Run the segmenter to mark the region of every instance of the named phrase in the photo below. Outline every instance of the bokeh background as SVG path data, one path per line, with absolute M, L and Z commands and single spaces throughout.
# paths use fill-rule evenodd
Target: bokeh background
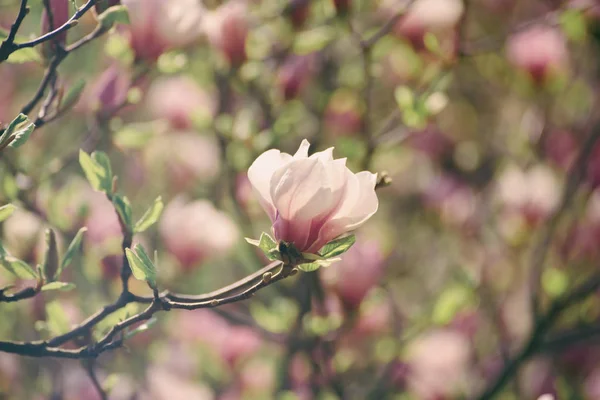
M 542 314 L 598 274 L 600 230 L 600 149 L 593 140 L 599 129 L 600 9 L 596 1 L 526 0 L 229 0 L 128 0 L 130 24 L 119 24 L 70 54 L 59 67 L 55 85 L 59 97 L 81 89 L 79 98 L 34 132 L 25 146 L 0 152 L 0 204 L 14 203 L 19 209 L 0 225 L 2 245 L 13 255 L 34 266 L 44 261 L 44 229 L 55 229 L 61 254 L 80 227 L 87 226 L 82 249 L 62 278 L 77 285 L 71 292 L 50 291 L 16 303 L 0 303 L 0 339 L 25 341 L 48 338 L 64 332 L 119 295 L 122 233 L 114 208 L 103 195 L 92 190 L 78 163 L 78 150 L 107 152 L 121 192 L 130 198 L 135 219 L 160 195 L 167 206 L 158 223 L 133 240 L 158 253 L 159 287 L 194 295 L 226 285 L 263 267 L 268 261 L 243 239 L 271 230 L 245 175 L 251 161 L 270 147 L 293 153 L 305 137 L 316 152 L 332 146 L 354 172 L 366 169 L 381 175 L 379 212 L 357 232 L 357 242 L 338 264 L 312 273 L 302 273 L 261 291 L 250 300 L 218 309 L 160 313 L 152 328 L 129 339 L 123 348 L 103 354 L 93 366 L 110 399 L 350 399 L 443 400 L 476 398 L 496 382 L 536 331 L 531 298 L 536 299 Z M 542 331 L 535 350 L 517 361 L 519 368 L 492 396 L 499 399 L 535 399 L 547 393 L 558 399 L 600 399 L 600 297 L 592 290 Z M 81 362 L 0 353 L 0 399 L 101 399 Z M 0 63 L 0 123 L 5 127 L 35 94 L 54 50 L 48 43 L 22 59 Z M 34 0 L 18 34 L 26 40 L 44 33 L 42 2 Z M 63 39 L 70 44 L 95 29 L 98 13 L 116 1 L 97 5 Z M 0 0 L 0 26 L 7 30 L 15 19 L 20 1 Z M 112 325 L 141 309 L 133 303 L 96 327 L 94 337 L 100 337 Z M 0 285 L 30 286 L 0 268 Z M 149 294 L 146 284 L 131 279 L 134 293 Z M 64 2 L 71 16 L 80 2 Z

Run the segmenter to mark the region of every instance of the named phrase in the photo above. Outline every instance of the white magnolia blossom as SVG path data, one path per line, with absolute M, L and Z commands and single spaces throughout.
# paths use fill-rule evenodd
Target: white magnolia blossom
M 272 149 L 267 151 L 258 157 L 248 170 L 248 176 L 261 205 L 272 220 L 275 239 L 293 243 L 302 252 L 316 253 L 325 244 L 343 234 L 357 228 L 369 219 L 378 210 L 378 200 L 375 192 L 376 174 L 365 171 L 354 174 L 346 166 L 346 158 L 333 160 L 333 148 L 307 156 L 310 144 L 304 139 L 294 156 Z

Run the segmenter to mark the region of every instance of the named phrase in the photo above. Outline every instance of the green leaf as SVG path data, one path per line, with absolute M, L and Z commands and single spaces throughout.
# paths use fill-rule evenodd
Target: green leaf
M 38 276 L 34 269 L 25 262 L 12 256 L 6 255 L 0 258 L 0 264 L 6 269 L 14 275 L 19 278 L 24 279 L 37 279 Z
M 60 106 L 60 111 L 68 110 L 74 106 L 78 101 L 86 85 L 86 80 L 80 79 L 70 86 L 68 91 L 62 99 Z
M 42 286 L 41 290 L 42 292 L 47 291 L 51 291 L 55 290 L 62 291 L 69 291 L 75 288 L 76 286 L 72 283 L 62 282 L 54 281 L 56 282 L 51 282 L 46 284 Z
M 260 248 L 269 260 L 281 260 L 281 256 L 277 242 L 268 234 L 263 232 L 261 235 L 259 240 L 250 239 L 249 237 L 244 239 L 250 244 Z
M 298 268 L 303 271 L 306 272 L 311 272 L 316 270 L 320 268 L 321 266 L 318 262 L 314 262 L 312 263 L 307 263 L 298 265 Z
M 144 231 L 152 225 L 157 222 L 162 212 L 164 205 L 160 196 L 154 200 L 154 202 L 152 205 L 137 222 L 135 225 L 134 230 L 135 233 L 139 233 Z
M 23 48 L 16 51 L 10 54 L 6 61 L 13 64 L 20 64 L 30 62 L 41 62 L 42 58 L 39 52 L 33 47 Z
M 335 28 L 324 26 L 297 34 L 294 42 L 293 49 L 294 53 L 301 55 L 307 54 L 322 50 L 325 47 L 335 38 Z
M 83 235 L 83 233 L 87 231 L 87 227 L 82 227 L 77 233 L 69 245 L 61 262 L 60 268 L 57 272 L 56 277 L 57 278 L 61 275 L 62 271 L 69 265 L 75 254 L 79 251 Z
M 100 24 L 104 29 L 108 29 L 112 27 L 115 23 L 128 24 L 130 23 L 128 11 L 127 7 L 122 5 L 109 7 L 109 8 L 97 17 Z
M 13 204 L 8 204 L 1 207 L 0 208 L 0 222 L 1 222 L 7 219 L 14 212 L 16 208 Z
M 112 135 L 113 141 L 117 147 L 125 149 L 137 149 L 146 145 L 155 134 L 155 122 L 150 123 L 137 123 L 125 125 Z
M 542 277 L 542 286 L 545 292 L 550 296 L 554 298 L 559 296 L 563 294 L 568 289 L 569 285 L 569 278 L 565 271 L 555 268 L 548 268 L 544 270 Z
M 102 181 L 102 188 L 105 193 L 111 193 L 112 191 L 113 177 L 110 160 L 106 154 L 106 153 L 100 151 L 96 151 L 91 154 L 92 159 L 102 168 L 102 173 L 100 177 Z
M 423 38 L 423 42 L 425 46 L 425 48 L 431 52 L 431 53 L 439 55 L 441 52 L 441 48 L 440 43 L 436 35 L 431 32 L 427 32 L 424 36 Z
M 121 221 L 127 228 L 129 232 L 132 232 L 132 211 L 130 203 L 127 197 L 119 195 L 114 195 L 112 201 L 114 206 L 118 214 Z
M 130 249 L 126 249 L 126 256 L 133 274 L 136 279 L 140 280 L 144 280 L 148 283 L 150 287 L 155 288 L 156 286 L 156 268 L 141 245 L 137 244 L 135 248 L 135 252 Z
M 48 328 L 52 335 L 57 335 L 65 333 L 70 330 L 70 325 L 68 317 L 63 306 L 60 302 L 56 301 L 52 301 L 46 305 L 47 323 Z
M 21 113 L 15 119 L 14 118 L 0 137 L 0 149 L 4 148 L 7 144 L 11 147 L 16 148 L 25 143 L 35 128 L 35 125 L 29 120 L 27 116 Z
M 466 307 L 472 303 L 472 291 L 469 287 L 462 285 L 453 285 L 444 290 L 439 296 L 432 312 L 432 318 L 433 322 L 440 325 L 444 325 L 452 321 L 455 315 Z
M 126 332 L 124 336 L 125 340 L 126 340 L 138 334 L 148 330 L 157 322 L 157 317 L 153 317 L 143 324 L 130 331 Z
M 399 86 L 394 90 L 394 95 L 396 102 L 401 110 L 412 108 L 414 105 L 414 94 L 412 90 L 406 86 Z
M 582 11 L 573 8 L 566 10 L 560 14 L 559 21 L 562 29 L 566 36 L 571 40 L 575 42 L 581 42 L 585 40 L 587 35 L 587 26 L 586 22 L 585 17 Z
M 109 161 L 105 154 L 101 152 L 95 152 L 90 156 L 82 150 L 79 151 L 79 161 L 81 166 L 88 181 L 94 190 L 107 193 L 107 194 L 112 192 L 112 174 Z
M 59 259 L 57 246 L 55 232 L 51 229 L 47 229 L 45 235 L 46 245 L 46 249 L 44 261 L 43 266 L 43 274 L 46 282 L 51 282 L 55 280 L 58 271 L 59 265 Z
M 349 250 L 355 242 L 356 240 L 354 233 L 349 235 L 335 240 L 328 243 L 319 251 L 319 255 L 324 258 L 327 259 L 340 255 Z

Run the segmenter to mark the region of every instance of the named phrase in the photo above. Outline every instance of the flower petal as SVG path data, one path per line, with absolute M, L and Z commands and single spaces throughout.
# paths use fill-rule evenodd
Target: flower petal
M 310 146 L 310 144 L 305 138 L 301 143 L 299 148 L 293 157 L 296 159 L 308 158 L 308 153 Z
M 260 204 L 269 216 L 273 223 L 276 217 L 276 210 L 271 197 L 271 190 L 270 185 L 271 179 L 276 170 L 287 164 L 292 160 L 292 156 L 286 153 L 282 153 L 278 150 L 273 149 L 265 152 L 257 158 L 248 170 L 248 178 L 256 194 L 258 195 Z

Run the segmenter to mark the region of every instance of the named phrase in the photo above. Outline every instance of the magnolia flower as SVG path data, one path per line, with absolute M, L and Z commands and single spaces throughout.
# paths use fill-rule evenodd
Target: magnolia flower
M 216 110 L 216 101 L 214 95 L 204 90 L 191 78 L 187 76 L 178 76 L 174 77 L 162 78 L 155 81 L 150 88 L 147 95 L 147 99 L 148 107 L 154 116 L 168 120 L 173 127 L 184 130 L 192 128 L 195 120 L 201 116 L 207 119 L 212 117 Z
M 248 8 L 246 3 L 242 1 L 230 1 L 225 3 L 213 11 L 207 13 L 204 21 L 203 30 L 212 46 L 220 51 L 231 64 L 235 66 L 241 65 L 246 59 L 246 54 L 245 45 L 248 32 Z
M 54 30 L 66 23 L 69 18 L 69 0 L 49 0 L 48 5 L 53 17 L 51 19 L 49 16 L 45 6 L 42 14 L 42 34 L 45 34 Z M 56 45 L 64 45 L 67 37 L 67 30 L 55 35 L 53 40 L 46 42 L 42 45 L 43 53 L 48 59 L 54 55 Z
M 272 149 L 259 156 L 249 168 L 248 176 L 261 205 L 271 220 L 276 241 L 292 242 L 300 252 L 316 253 L 327 243 L 341 235 L 357 228 L 367 221 L 378 209 L 378 200 L 375 192 L 376 174 L 365 171 L 354 174 L 346 166 L 346 158 L 333 160 L 333 148 L 307 156 L 310 144 L 304 139 L 294 156 Z
M 122 3 L 129 9 L 131 35 L 130 40 L 132 47 L 139 58 L 154 61 L 165 51 L 172 48 L 184 47 L 191 44 L 201 36 L 203 19 L 206 11 L 200 1 L 194 0 L 123 0 Z
M 177 259 L 185 270 L 189 270 L 195 265 L 209 258 L 227 253 L 232 250 L 238 238 L 238 231 L 236 226 L 226 214 L 216 209 L 209 201 L 203 200 L 188 202 L 181 196 L 171 201 L 166 207 L 160 222 L 159 230 L 167 248 Z

